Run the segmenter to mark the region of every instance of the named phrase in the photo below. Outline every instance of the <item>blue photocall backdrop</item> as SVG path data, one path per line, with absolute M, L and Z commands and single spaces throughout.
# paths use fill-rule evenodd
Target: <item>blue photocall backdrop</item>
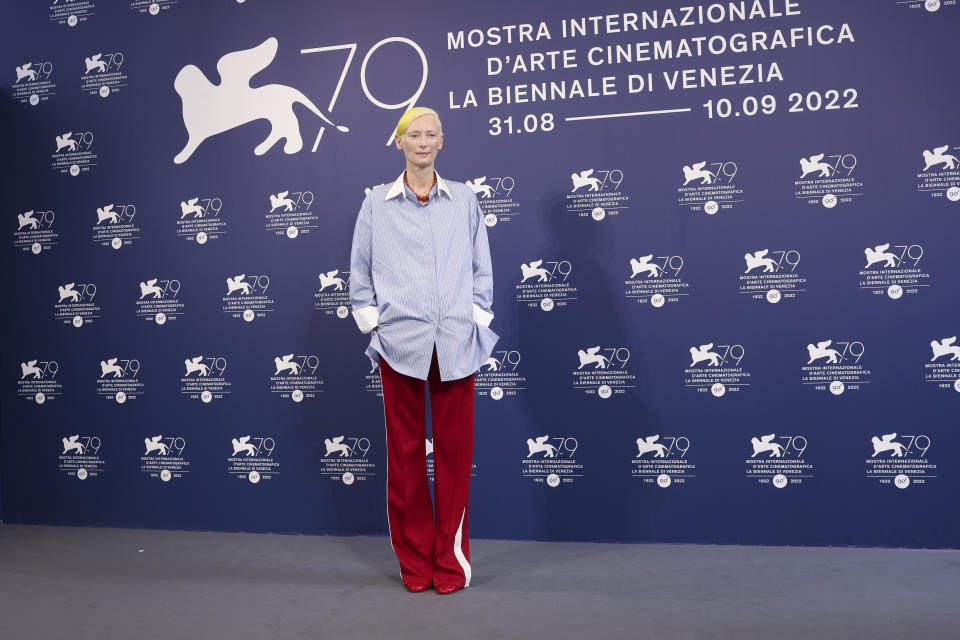
M 384 427 L 378 372 L 363 354 L 367 341 L 349 316 L 349 251 L 355 216 L 368 189 L 397 178 L 404 158 L 387 143 L 399 115 L 411 104 L 433 105 L 442 114 L 445 142 L 436 164 L 443 178 L 471 183 L 486 216 L 494 269 L 496 350 L 478 374 L 471 528 L 475 537 L 643 542 L 958 547 L 957 462 L 960 368 L 957 245 L 960 229 L 960 130 L 956 68 L 957 2 L 850 1 L 437 3 L 424 10 L 393 2 L 75 0 L 6 4 L 0 10 L 4 132 L 3 201 L 11 234 L 2 253 L 8 291 L 2 346 L 2 513 L 4 522 L 350 535 L 386 533 Z

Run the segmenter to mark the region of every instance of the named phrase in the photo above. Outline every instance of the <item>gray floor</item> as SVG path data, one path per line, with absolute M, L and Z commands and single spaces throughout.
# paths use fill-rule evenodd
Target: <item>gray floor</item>
M 960 551 L 548 543 L 472 540 L 473 584 L 456 595 L 408 594 L 401 586 L 391 548 L 385 538 L 346 538 L 24 526 L 0 526 L 0 638 L 140 639 L 187 640 L 196 638 L 263 639 L 302 638 L 537 638 L 593 640 L 604 638 L 771 638 L 960 639 Z

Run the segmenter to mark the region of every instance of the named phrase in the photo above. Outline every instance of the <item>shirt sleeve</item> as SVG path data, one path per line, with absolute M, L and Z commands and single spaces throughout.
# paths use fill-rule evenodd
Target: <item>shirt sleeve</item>
M 371 257 L 372 253 L 371 240 L 372 209 L 369 194 L 361 206 L 355 226 L 351 252 L 350 297 L 353 317 L 362 333 L 368 333 L 377 326 L 379 315 L 375 290 L 373 285 Z
M 491 310 L 492 304 L 493 288 L 492 267 L 489 249 L 486 226 L 483 214 L 475 194 L 472 194 L 471 206 L 474 214 L 472 217 L 474 228 L 473 263 L 473 308 L 475 321 L 488 327 L 494 316 Z

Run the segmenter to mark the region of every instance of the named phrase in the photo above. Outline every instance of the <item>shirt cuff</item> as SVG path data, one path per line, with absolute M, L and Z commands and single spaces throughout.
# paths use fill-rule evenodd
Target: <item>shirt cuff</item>
M 365 334 L 370 332 L 378 325 L 379 317 L 379 312 L 376 306 L 369 305 L 358 309 L 353 310 L 352 314 L 361 332 Z
M 495 315 L 485 310 L 475 303 L 473 305 L 473 317 L 475 322 L 485 327 L 489 327 L 489 326 Z

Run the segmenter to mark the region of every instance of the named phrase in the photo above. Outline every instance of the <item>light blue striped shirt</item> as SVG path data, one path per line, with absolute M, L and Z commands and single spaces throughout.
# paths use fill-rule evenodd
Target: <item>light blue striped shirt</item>
M 373 332 L 366 353 L 373 361 L 382 355 L 393 369 L 405 375 L 426 380 L 435 346 L 442 381 L 464 378 L 477 371 L 489 357 L 499 337 L 488 327 L 492 318 L 492 270 L 485 223 L 475 193 L 462 183 L 443 181 L 438 174 L 428 202 L 421 205 L 414 194 L 404 183 L 403 174 L 391 185 L 381 185 L 368 193 L 359 211 L 354 232 L 351 259 L 350 294 L 353 315 L 362 333 Z

